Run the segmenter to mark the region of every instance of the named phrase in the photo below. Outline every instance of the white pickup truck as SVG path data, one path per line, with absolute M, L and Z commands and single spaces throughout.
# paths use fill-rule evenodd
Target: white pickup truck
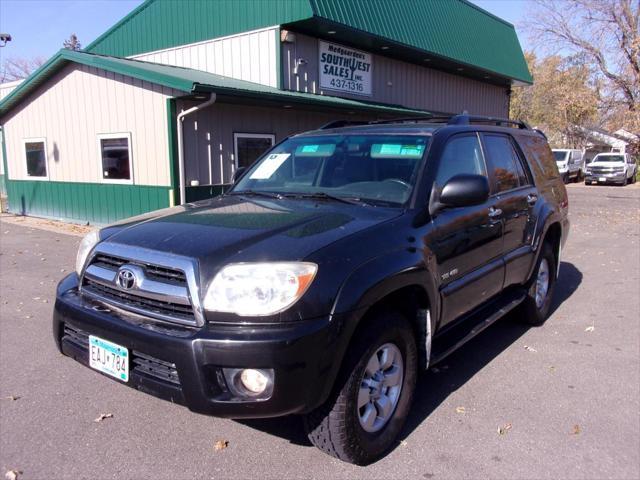
M 624 186 L 628 183 L 635 183 L 638 167 L 634 159 L 629 154 L 615 153 L 602 153 L 597 155 L 586 167 L 585 172 L 585 184 L 597 183 L 613 183 Z

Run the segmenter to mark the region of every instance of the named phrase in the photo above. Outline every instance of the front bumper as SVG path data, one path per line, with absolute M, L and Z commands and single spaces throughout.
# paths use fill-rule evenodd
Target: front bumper
M 605 173 L 597 173 L 592 172 L 585 174 L 585 183 L 607 183 L 611 182 L 618 183 L 625 181 L 627 177 L 625 172 Z
M 211 325 L 198 329 L 164 326 L 140 317 L 109 309 L 83 297 L 77 292 L 77 277 L 73 274 L 65 278 L 58 287 L 53 319 L 53 332 L 59 351 L 88 366 L 88 344 L 83 340 L 87 334 L 94 335 L 127 347 L 132 355 L 128 386 L 164 399 L 183 405 L 196 412 L 230 418 L 257 418 L 307 412 L 320 405 L 328 396 L 339 367 L 338 329 L 343 322 L 336 318 L 327 317 L 287 324 L 263 326 Z M 231 395 L 222 375 L 221 368 L 274 368 L 274 388 L 270 398 L 264 400 L 240 399 Z M 164 375 L 149 374 L 149 369 L 141 369 L 135 364 L 136 354 L 147 360 L 158 361 Z M 178 381 L 167 381 L 166 368 L 175 369 Z

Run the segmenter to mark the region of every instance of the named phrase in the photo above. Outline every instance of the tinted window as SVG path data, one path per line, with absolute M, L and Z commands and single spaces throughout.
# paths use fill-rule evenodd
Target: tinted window
M 521 174 L 518 169 L 518 160 L 512 145 L 508 137 L 495 135 L 484 135 L 484 141 L 487 153 L 489 166 L 494 184 L 494 191 L 497 193 L 513 189 L 519 187 L 519 178 Z
M 131 180 L 129 149 L 129 141 L 126 136 L 121 138 L 100 138 L 103 178 L 107 180 Z
M 27 170 L 27 175 L 31 177 L 46 177 L 47 173 L 45 145 L 41 140 L 37 142 L 29 142 L 25 143 Z
M 534 171 L 537 178 L 542 177 L 549 180 L 554 179 L 559 177 L 558 168 L 551 150 L 546 140 L 540 135 L 518 135 L 518 142 L 529 161 L 529 164 Z
M 449 140 L 441 156 L 438 172 L 436 178 L 436 184 L 442 188 L 450 178 L 456 175 L 463 174 L 475 174 L 486 175 L 486 171 L 484 161 L 480 144 L 476 135 L 467 135 L 465 136 L 456 136 Z

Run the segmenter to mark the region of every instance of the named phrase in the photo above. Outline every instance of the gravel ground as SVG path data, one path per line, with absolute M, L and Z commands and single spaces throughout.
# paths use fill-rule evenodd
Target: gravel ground
M 72 268 L 79 237 L 4 218 L 0 222 L 0 475 L 12 469 L 21 472 L 20 478 L 57 479 L 147 478 L 152 479 L 212 478 L 417 478 L 422 479 L 455 478 L 640 478 L 640 188 L 569 186 L 572 232 L 564 254 L 553 314 L 542 328 L 526 328 L 510 318 L 503 319 L 420 379 L 413 411 L 400 443 L 387 457 L 368 467 L 355 467 L 332 459 L 309 445 L 297 417 L 239 422 L 202 416 L 122 386 L 58 354 L 51 335 L 50 321 L 56 282 Z M 215 441 L 229 441 L 227 448 L 214 450 Z M 103 412 L 114 415 L 99 422 L 93 421 Z

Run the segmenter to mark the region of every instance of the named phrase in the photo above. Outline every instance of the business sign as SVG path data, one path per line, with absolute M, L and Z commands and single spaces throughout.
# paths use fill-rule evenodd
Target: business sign
M 372 95 L 372 55 L 361 51 L 326 42 L 319 41 L 319 64 L 320 86 L 321 90 L 330 90 L 344 92 L 356 95 L 363 95 L 368 96 Z

